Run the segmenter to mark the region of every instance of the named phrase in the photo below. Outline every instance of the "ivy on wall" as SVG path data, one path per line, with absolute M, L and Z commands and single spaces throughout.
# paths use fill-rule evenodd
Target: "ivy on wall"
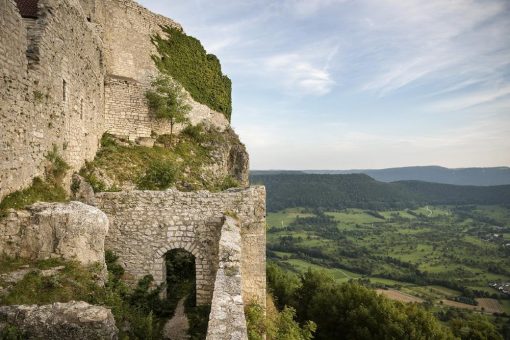
M 231 88 L 231 80 L 221 72 L 221 65 L 216 55 L 208 54 L 198 39 L 187 35 L 179 29 L 168 27 L 161 27 L 166 34 L 166 38 L 156 34 L 152 39 L 160 55 L 154 55 L 153 59 L 161 73 L 169 75 L 179 82 L 190 94 L 194 100 L 224 114 L 226 118 L 230 121 L 232 109 Z

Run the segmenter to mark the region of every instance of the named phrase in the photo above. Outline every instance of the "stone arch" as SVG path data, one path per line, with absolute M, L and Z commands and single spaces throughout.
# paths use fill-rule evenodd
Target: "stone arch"
M 195 242 L 183 242 L 176 241 L 170 242 L 164 246 L 156 250 L 153 259 L 151 273 L 157 285 L 166 282 L 166 272 L 165 255 L 170 251 L 176 249 L 182 249 L 189 252 L 195 257 L 196 293 L 196 300 L 198 305 L 210 304 L 212 299 L 212 294 L 214 279 L 214 273 L 211 272 L 212 268 L 208 254 Z

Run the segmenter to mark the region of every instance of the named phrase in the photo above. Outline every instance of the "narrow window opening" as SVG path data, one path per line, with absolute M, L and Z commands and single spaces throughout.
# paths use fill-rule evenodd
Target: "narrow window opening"
M 83 103 L 83 99 L 81 99 L 80 108 L 80 119 L 84 120 L 83 119 L 83 107 L 84 107 Z
M 63 88 L 62 86 L 63 94 L 63 102 L 66 103 L 67 101 L 67 84 L 66 80 L 63 79 Z

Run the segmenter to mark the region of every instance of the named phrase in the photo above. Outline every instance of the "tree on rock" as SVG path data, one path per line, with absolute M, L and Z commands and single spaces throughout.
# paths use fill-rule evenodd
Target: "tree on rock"
M 146 97 L 151 111 L 157 118 L 167 120 L 170 125 L 170 145 L 172 142 L 173 131 L 175 124 L 187 123 L 189 120 L 187 116 L 191 109 L 191 106 L 186 103 L 185 93 L 180 85 L 169 77 L 165 76 L 160 76 L 152 82 L 152 89 L 146 92 Z

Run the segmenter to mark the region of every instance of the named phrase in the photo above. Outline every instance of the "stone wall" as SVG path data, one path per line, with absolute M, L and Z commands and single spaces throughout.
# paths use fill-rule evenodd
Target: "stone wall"
M 43 176 L 44 157 L 54 143 L 75 171 L 81 167 L 85 159 L 92 159 L 97 151 L 98 141 L 103 132 L 104 73 L 103 68 L 102 43 L 92 27 L 87 21 L 78 0 L 39 0 L 38 20 L 22 20 L 13 0 L 0 0 L 0 69 L 2 73 L 0 80 L 0 119 L 1 123 L 0 146 L 0 199 L 9 193 L 29 185 L 34 176 Z
M 180 26 L 172 20 L 153 13 L 130 0 L 39 0 L 38 19 L 22 19 L 13 0 L 0 0 L 0 67 L 2 74 L 0 81 L 0 117 L 2 133 L 0 137 L 0 199 L 11 192 L 28 186 L 33 178 L 44 174 L 44 156 L 55 144 L 74 171 L 80 169 L 85 160 L 91 160 L 96 153 L 101 135 L 107 131 L 115 135 L 133 140 L 142 137 L 150 137 L 152 131 L 161 134 L 170 132 L 168 124 L 154 119 L 149 113 L 145 97 L 146 90 L 157 70 L 151 56 L 157 52 L 151 41 L 151 36 L 156 33 L 162 33 L 160 25 Z M 229 126 L 229 122 L 222 114 L 196 102 L 188 94 L 188 101 L 192 108 L 189 117 L 192 124 L 204 123 L 224 132 Z M 105 74 L 109 75 L 105 86 Z M 177 125 L 176 132 L 183 127 Z
M 116 136 L 132 140 L 142 137 L 151 137 L 151 129 L 152 121 L 149 115 L 149 109 L 145 97 L 146 87 L 133 79 L 111 76 L 107 80 L 105 86 L 105 109 L 107 113 L 106 118 L 106 128 L 108 132 Z
M 158 73 L 156 66 L 151 56 L 158 53 L 150 38 L 156 34 L 164 34 L 160 26 L 170 26 L 182 29 L 180 25 L 172 20 L 153 13 L 133 2 L 128 0 L 107 0 L 105 4 L 106 19 L 104 23 L 104 35 L 107 72 L 111 77 L 106 83 L 106 115 L 107 131 L 115 135 L 133 140 L 142 137 L 151 137 L 151 130 L 159 134 L 169 133 L 169 125 L 159 122 L 149 115 L 149 111 L 145 98 L 145 94 L 151 82 Z M 214 126 L 223 132 L 230 124 L 224 115 L 196 102 L 188 95 L 188 103 L 193 107 L 189 115 L 191 124 L 205 123 Z M 177 133 L 182 127 L 176 126 Z
M 240 229 L 237 220 L 227 215 L 221 230 L 221 236 L 219 242 L 219 263 L 216 276 L 209 320 L 207 338 L 209 340 L 220 340 L 224 339 L 239 340 L 248 340 L 247 330 L 242 293 L 242 286 L 241 263 L 242 254 Z
M 170 128 L 168 123 L 154 118 L 150 113 L 145 94 L 150 87 L 133 79 L 114 75 L 110 75 L 107 79 L 105 85 L 105 96 L 106 130 L 113 135 L 131 140 L 150 137 L 153 131 L 158 135 L 170 133 Z M 188 117 L 192 125 L 196 125 L 200 123 L 211 126 L 220 131 L 225 131 L 229 125 L 229 123 L 223 114 L 214 111 L 203 105 L 192 100 L 191 96 L 187 95 L 187 103 L 192 107 Z M 185 127 L 184 125 L 176 125 L 173 131 L 177 133 Z
M 266 286 L 265 275 L 265 187 L 251 187 L 243 190 L 229 190 L 221 193 L 199 192 L 182 192 L 171 190 L 161 192 L 149 191 L 138 191 L 96 194 L 97 206 L 106 213 L 110 221 L 110 231 L 107 237 L 105 247 L 112 250 L 119 256 L 119 261 L 134 282 L 148 274 L 152 274 L 157 284 L 164 282 L 165 276 L 164 256 L 170 249 L 181 248 L 193 253 L 196 259 L 197 287 L 197 304 L 209 304 L 212 298 L 216 273 L 218 266 L 218 251 L 221 229 L 226 213 L 238 215 L 241 231 L 241 246 L 243 250 L 241 259 L 242 287 L 244 301 L 256 300 L 260 303 L 265 303 Z
M 162 33 L 160 26 L 170 26 L 182 29 L 180 25 L 168 18 L 153 13 L 131 0 L 104 0 L 104 6 L 105 10 L 104 29 L 105 53 L 107 70 L 107 74 L 129 78 L 141 83 L 148 84 L 152 76 L 156 74 L 157 70 L 151 56 L 157 52 L 155 47 L 151 41 L 151 36 L 157 33 Z

